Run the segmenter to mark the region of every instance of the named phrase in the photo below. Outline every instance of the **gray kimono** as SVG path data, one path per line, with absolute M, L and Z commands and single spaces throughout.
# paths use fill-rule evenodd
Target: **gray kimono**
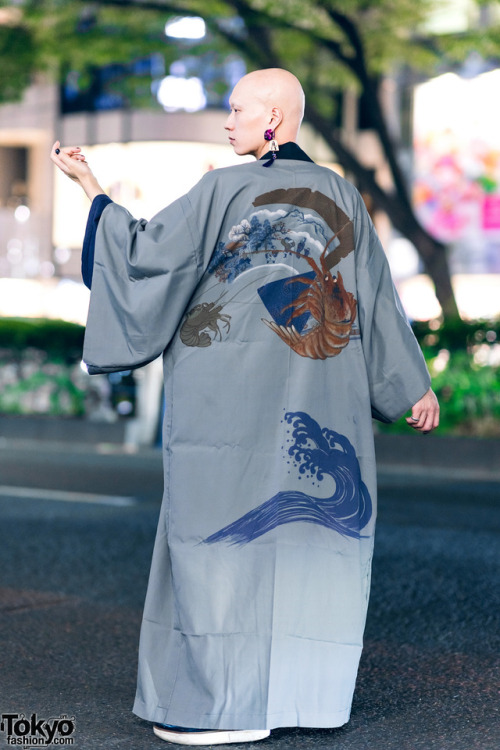
M 163 353 L 166 408 L 163 436 L 165 487 L 141 632 L 138 685 L 134 711 L 145 720 L 196 728 L 259 729 L 289 726 L 336 727 L 348 721 L 361 649 L 368 600 L 376 507 L 376 479 L 371 414 L 390 422 L 400 417 L 429 389 L 431 379 L 394 289 L 385 256 L 358 191 L 337 174 L 302 159 L 297 146 L 289 158 L 280 158 L 267 170 L 260 161 L 210 172 L 188 193 L 148 221 L 134 219 L 123 207 L 112 203 L 105 208 L 99 222 L 84 358 L 93 373 L 137 368 Z

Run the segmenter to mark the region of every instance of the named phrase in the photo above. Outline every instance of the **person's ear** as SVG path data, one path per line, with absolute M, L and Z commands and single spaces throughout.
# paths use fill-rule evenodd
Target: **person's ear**
M 275 130 L 283 120 L 283 113 L 279 107 L 273 107 L 271 113 L 271 118 L 269 122 L 269 125 L 271 129 Z

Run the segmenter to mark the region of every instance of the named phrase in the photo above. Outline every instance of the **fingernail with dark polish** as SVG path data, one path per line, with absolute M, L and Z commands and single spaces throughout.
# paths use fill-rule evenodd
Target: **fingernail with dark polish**
M 56 147 L 55 152 L 57 155 L 60 153 L 60 149 L 58 148 L 57 149 Z

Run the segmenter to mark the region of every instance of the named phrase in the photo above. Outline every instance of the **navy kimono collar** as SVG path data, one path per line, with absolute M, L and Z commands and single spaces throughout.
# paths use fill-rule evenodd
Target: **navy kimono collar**
M 295 142 L 287 142 L 287 143 L 279 145 L 279 151 L 276 152 L 276 158 L 278 159 L 299 160 L 301 161 L 314 162 Z M 268 160 L 272 157 L 272 153 L 270 150 L 260 158 L 260 161 Z

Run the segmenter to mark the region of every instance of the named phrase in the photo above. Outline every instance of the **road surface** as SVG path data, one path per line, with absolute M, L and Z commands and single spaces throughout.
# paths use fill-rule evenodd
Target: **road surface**
M 34 718 L 71 722 L 58 726 L 79 750 L 109 749 L 138 750 L 173 747 L 153 737 L 150 726 L 132 714 L 139 626 L 162 488 L 160 457 L 155 451 L 132 454 L 98 452 L 91 447 L 4 441 L 0 448 L 0 710 L 5 717 L 0 746 L 7 746 L 7 724 L 23 732 Z M 350 724 L 337 730 L 276 729 L 266 741 L 233 748 L 360 750 L 498 750 L 500 746 L 499 688 L 500 684 L 499 569 L 500 547 L 500 482 L 444 471 L 425 474 L 387 468 L 380 474 L 379 511 L 371 597 L 364 648 Z

